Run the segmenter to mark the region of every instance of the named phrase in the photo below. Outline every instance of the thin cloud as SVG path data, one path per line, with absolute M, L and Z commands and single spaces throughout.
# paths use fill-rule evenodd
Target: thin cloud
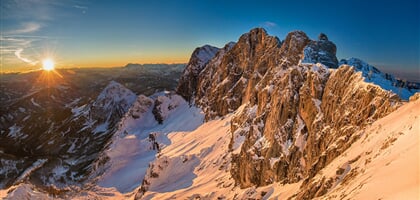
M 32 42 L 38 41 L 41 39 L 33 38 L 23 38 L 11 36 L 0 36 L 1 45 L 0 46 L 0 54 L 2 58 L 2 64 L 15 63 L 19 60 L 29 64 L 31 65 L 35 65 L 39 62 L 32 60 L 23 54 L 24 50 L 28 48 L 33 48 Z
M 29 23 L 23 23 L 21 27 L 17 29 L 4 32 L 5 35 L 24 34 L 31 33 L 38 31 L 41 27 L 42 26 L 38 23 L 35 23 L 31 22 Z
M 39 62 L 37 61 L 33 61 L 29 59 L 22 56 L 23 49 L 17 49 L 19 50 L 15 51 L 15 53 L 14 53 L 17 58 L 22 61 L 28 63 L 32 65 L 35 65 Z
M 88 7 L 87 6 L 75 5 L 74 5 L 71 7 L 81 10 L 84 15 L 87 11 L 88 9 Z
M 89 8 L 86 6 L 74 5 L 73 7 L 79 9 L 86 10 Z
M 0 31 L 0 58 L 1 56 L 0 71 L 3 66 L 22 66 L 24 62 L 33 65 L 38 63 L 37 59 L 44 50 L 42 49 L 41 45 L 48 43 L 53 40 L 58 40 L 58 37 L 44 36 L 38 34 L 43 32 L 42 31 L 48 25 L 64 16 L 68 16 L 77 9 L 78 9 L 85 13 L 88 7 L 84 6 L 76 0 L 62 1 L 40 0 L 1 0 L 0 9 L 2 24 L 2 28 Z
M 273 22 L 269 21 L 267 21 L 263 23 L 263 27 L 268 28 L 272 28 L 277 26 L 277 24 Z

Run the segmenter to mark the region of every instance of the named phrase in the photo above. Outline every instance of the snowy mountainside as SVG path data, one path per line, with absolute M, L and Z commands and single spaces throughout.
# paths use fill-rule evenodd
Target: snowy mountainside
M 140 95 L 137 100 L 120 122 L 119 126 L 109 147 L 104 153 L 109 159 L 103 168 L 98 170 L 101 174 L 96 180 L 99 186 L 109 188 L 114 187 L 119 191 L 124 193 L 132 191 L 142 183 L 145 173 L 149 166 L 149 162 L 153 161 L 156 155 L 161 149 L 170 144 L 167 138 L 168 133 L 176 131 L 190 131 L 195 129 L 202 124 L 204 118 L 201 110 L 195 107 L 190 107 L 186 101 L 181 96 L 167 92 L 163 92 L 152 96 L 152 98 Z M 138 113 L 134 117 L 132 113 Z M 158 121 L 156 115 L 159 115 Z
M 130 90 L 121 85 L 121 84 L 114 81 L 111 81 L 98 96 L 93 103 L 91 108 L 92 110 L 92 114 L 97 118 L 103 121 L 109 121 L 114 119 L 118 120 L 125 114 L 134 102 L 137 96 Z M 103 128 L 107 130 L 107 127 Z
M 415 163 L 419 163 L 419 147 L 420 143 L 418 135 L 420 131 L 420 98 L 401 107 L 389 115 L 375 122 L 364 130 L 354 133 L 362 138 L 352 144 L 342 155 L 335 159 L 311 179 L 291 184 L 274 183 L 261 187 L 253 187 L 242 189 L 235 185 L 229 171 L 231 167 L 230 162 L 229 141 L 230 135 L 229 131 L 232 114 L 223 118 L 209 121 L 190 133 L 181 132 L 170 134 L 171 145 L 163 149 L 159 158 L 153 162 L 146 175 L 147 192 L 137 194 L 144 199 L 168 199 L 175 198 L 186 199 L 190 198 L 219 199 L 309 199 L 314 198 L 307 195 L 313 192 L 317 186 L 327 191 L 317 199 L 367 199 L 392 198 L 415 199 L 419 198 L 419 168 Z
M 413 83 L 396 79 L 393 75 L 382 72 L 373 66 L 359 59 L 355 58 L 351 58 L 347 60 L 343 59 L 339 62 L 339 65 L 349 65 L 355 67 L 355 70 L 362 73 L 362 76 L 365 77 L 364 81 L 377 85 L 386 90 L 391 91 L 400 96 L 403 100 L 408 100 L 410 96 L 419 91 L 420 91 L 420 84 L 416 83 Z
M 290 184 L 273 183 L 265 186 L 257 187 L 241 188 L 235 184 L 230 172 L 231 166 L 230 162 L 229 139 L 231 137 L 230 128 L 232 117 L 239 114 L 240 110 L 223 118 L 208 121 L 192 131 L 173 132 L 168 134 L 169 144 L 162 148 L 157 159 L 148 168 L 143 186 L 138 188 L 136 193 L 121 193 L 113 188 L 99 187 L 85 191 L 81 191 L 77 195 L 67 196 L 76 199 L 90 199 L 94 198 L 109 199 L 171 199 L 175 198 L 186 199 L 196 198 L 205 199 L 308 199 L 304 196 L 314 191 L 313 188 L 321 187 L 328 192 L 315 199 L 365 199 L 390 198 L 419 199 L 419 172 L 418 165 L 412 164 L 420 162 L 418 156 L 420 141 L 418 137 L 420 130 L 420 98 L 414 99 L 389 115 L 376 121 L 365 129 L 354 133 L 361 138 L 351 145 L 348 149 L 315 175 L 313 179 Z M 31 185 L 22 183 L 6 190 L 0 190 L 0 197 L 9 199 L 30 198 L 52 199 L 52 197 L 39 191 Z
M 81 88 L 65 80 L 54 85 L 47 87 L 39 83 L 23 96 L 13 98 L 1 105 L 2 113 L 0 117 L 2 121 L 0 139 L 0 188 L 4 188 L 24 182 L 33 184 L 43 190 L 62 191 L 68 191 L 68 186 L 77 187 L 83 186 L 98 166 L 104 164 L 98 159 L 118 128 L 118 123 L 135 101 L 137 96 L 123 85 L 111 80 L 94 99 L 83 95 L 95 87 L 102 88 L 94 84 Z M 143 88 L 155 83 L 145 83 Z M 166 80 L 166 76 L 161 76 L 160 80 Z M 26 77 L 34 74 L 24 75 Z M 16 78 L 23 78 L 17 75 Z
M 137 195 L 137 198 L 152 199 L 159 199 L 178 198 L 182 199 L 198 197 L 212 199 L 223 196 L 224 191 L 219 188 L 235 186 L 233 180 L 229 178 L 230 157 L 228 152 L 230 133 L 230 121 L 232 116 L 230 114 L 223 119 L 213 120 L 206 123 L 191 132 L 174 132 L 168 135 L 171 145 L 163 148 L 158 158 L 151 165 L 146 174 L 145 180 Z

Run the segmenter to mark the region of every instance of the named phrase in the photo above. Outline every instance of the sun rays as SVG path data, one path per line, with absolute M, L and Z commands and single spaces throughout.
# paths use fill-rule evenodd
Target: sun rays
M 63 81 L 63 76 L 57 71 L 55 67 L 55 63 L 53 59 L 51 58 L 46 58 L 42 60 L 42 65 L 41 72 L 37 80 L 37 82 L 44 85 L 45 86 L 49 87 L 54 86 L 58 84 Z
M 47 71 L 51 71 L 55 69 L 55 64 L 53 60 L 49 58 L 45 59 L 42 62 L 43 66 L 42 67 L 43 70 Z

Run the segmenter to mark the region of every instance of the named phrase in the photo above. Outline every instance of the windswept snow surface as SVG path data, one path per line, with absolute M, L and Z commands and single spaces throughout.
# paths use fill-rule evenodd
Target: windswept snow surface
M 316 181 L 331 178 L 336 181 L 326 194 L 318 199 L 334 199 L 338 198 L 351 199 L 419 199 L 419 178 L 420 110 L 420 99 L 403 106 L 393 113 L 377 121 L 365 130 L 355 133 L 361 135 L 360 139 L 353 144 L 347 151 L 337 158 L 311 180 Z M 241 189 L 234 186 L 234 182 L 229 172 L 230 168 L 230 155 L 228 147 L 231 135 L 230 130 L 231 115 L 224 118 L 207 122 L 191 133 L 181 132 L 175 132 L 170 134 L 171 145 L 167 146 L 162 152 L 160 157 L 153 164 L 153 170 L 149 170 L 148 174 L 155 173 L 155 178 L 145 177 L 150 184 L 148 190 L 142 198 L 147 199 L 188 199 L 193 198 L 216 199 L 246 199 L 250 198 L 261 199 L 286 199 L 302 190 L 302 182 L 284 185 L 276 183 L 262 187 Z M 342 168 L 343 173 L 338 176 L 337 171 Z M 191 169 L 191 165 L 196 167 Z
M 153 170 L 149 170 L 149 174 L 152 172 L 158 175 L 157 177 L 146 177 L 147 181 L 151 183 L 147 193 L 142 197 L 145 199 L 167 199 L 171 198 L 182 199 L 186 199 L 195 195 L 199 195 L 206 198 L 215 199 L 227 192 L 218 188 L 233 186 L 233 179 L 230 179 L 229 172 L 230 157 L 228 157 L 228 148 L 231 136 L 230 129 L 230 125 L 231 115 L 223 119 L 213 120 L 204 124 L 194 131 L 190 132 L 176 132 L 169 134 L 171 144 L 162 150 L 160 158 L 155 161 Z
M 204 124 L 192 132 L 176 132 L 169 134 L 171 144 L 162 150 L 160 156 L 153 164 L 153 168 L 148 170 L 146 179 L 150 184 L 146 192 L 141 199 L 265 199 L 274 198 L 283 199 L 292 195 L 299 190 L 300 182 L 295 184 L 283 185 L 276 183 L 263 187 L 257 188 L 253 187 L 244 189 L 241 189 L 235 185 L 230 173 L 231 154 L 229 151 L 229 145 L 231 137 L 230 124 L 233 113 L 225 117 L 210 121 Z
M 146 171 L 150 162 L 154 160 L 158 149 L 153 149 L 154 141 L 150 141 L 149 134 L 153 134 L 160 148 L 170 144 L 166 135 L 173 132 L 184 131 L 191 131 L 203 124 L 204 116 L 201 110 L 195 107 L 190 107 L 187 102 L 177 95 L 171 95 L 164 99 L 171 102 L 164 102 L 171 104 L 172 110 L 166 110 L 167 117 L 161 125 L 156 121 L 152 112 L 153 105 L 143 108 L 145 112 L 137 118 L 126 116 L 120 124 L 119 135 L 115 139 L 106 153 L 110 159 L 108 162 L 109 165 L 105 172 L 99 180 L 98 184 L 102 187 L 115 187 L 119 192 L 126 193 L 131 191 L 138 187 L 142 182 Z M 144 101 L 148 97 L 142 97 Z
M 290 184 L 275 183 L 257 188 L 253 187 L 241 189 L 235 185 L 230 173 L 231 166 L 229 146 L 232 135 L 230 131 L 230 124 L 233 114 L 201 124 L 203 117 L 199 109 L 188 106 L 186 102 L 182 102 L 177 108 L 172 110 L 164 124 L 160 125 L 155 122 L 147 124 L 147 119 L 153 116 L 150 108 L 144 116 L 136 119 L 145 128 L 118 137 L 107 153 L 111 158 L 109 162 L 112 163 L 100 181 L 100 185 L 88 191 L 82 192 L 72 199 L 133 199 L 144 176 L 148 184 L 143 185 L 148 189 L 140 199 L 193 199 L 197 198 L 206 199 L 287 199 L 297 193 L 310 189 L 301 182 Z M 324 180 L 334 180 L 326 194 L 316 199 L 419 199 L 420 191 L 419 187 L 420 133 L 420 98 L 409 102 L 387 116 L 378 120 L 364 130 L 354 133 L 360 135 L 360 139 L 318 173 L 314 178 L 310 179 L 308 184 L 315 184 Z M 24 197 L 39 198 L 45 199 L 50 197 L 42 193 L 34 191 L 31 185 L 21 184 L 5 190 L 0 190 L 0 198 L 20 199 Z M 162 133 L 156 135 L 156 140 L 163 145 L 160 152 L 155 161 L 151 163 L 151 168 L 147 167 L 150 161 L 154 160 L 156 151 L 148 150 L 143 146 L 146 142 L 149 132 Z M 198 128 L 194 130 L 191 124 Z M 271 162 L 276 162 L 275 157 Z
M 420 98 L 401 107 L 396 111 L 385 117 L 377 121 L 365 130 L 360 132 L 361 138 L 351 146 L 348 150 L 338 157 L 318 174 L 315 178 L 321 178 L 320 174 L 327 177 L 333 177 L 337 176 L 336 171 L 341 168 L 348 172 L 342 177 L 337 177 L 337 182 L 322 199 L 336 198 L 353 199 L 420 199 L 420 123 Z

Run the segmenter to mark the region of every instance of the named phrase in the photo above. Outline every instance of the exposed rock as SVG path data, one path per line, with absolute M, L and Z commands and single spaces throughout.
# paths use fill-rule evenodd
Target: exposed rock
M 349 147 L 359 136 L 353 133 L 397 108 L 399 104 L 398 96 L 375 85 L 365 82 L 363 76 L 347 64 L 335 70 L 326 68 L 337 68 L 336 47 L 324 34 L 320 34 L 319 41 L 311 41 L 304 32 L 296 31 L 289 33 L 283 43 L 275 37 L 267 35 L 264 29 L 254 29 L 240 37 L 239 41 L 232 47 L 228 45 L 224 48 L 207 64 L 199 75 L 195 101 L 204 110 L 207 120 L 236 111 L 231 124 L 232 138 L 230 144 L 232 155 L 231 175 L 240 187 L 261 186 L 274 182 L 293 183 L 313 176 L 321 169 Z
M 280 41 L 275 37 L 267 35 L 266 30 L 258 28 L 252 30 L 248 33 L 241 36 L 237 44 L 233 45 L 226 45 L 223 49 L 206 67 L 200 75 L 198 85 L 198 94 L 196 98 L 197 104 L 201 106 L 205 112 L 207 119 L 217 116 L 222 116 L 237 109 L 241 105 L 245 102 L 250 101 L 254 94 L 252 92 L 255 86 L 267 71 L 269 67 L 275 67 L 279 62 L 274 55 L 279 53 Z M 288 37 L 293 43 L 297 39 Z M 294 49 L 290 49 L 292 52 Z
M 328 38 L 326 34 L 322 33 L 320 33 L 318 37 L 319 42 L 320 41 L 323 40 L 324 41 L 328 41 Z
M 337 68 L 338 66 L 338 61 L 336 57 L 336 47 L 334 43 L 328 40 L 328 38 L 325 34 L 321 33 L 318 38 L 318 41 L 312 41 L 305 47 L 304 52 L 304 58 L 301 63 L 321 63 L 329 67 L 330 68 Z
M 181 102 L 182 98 L 181 97 L 177 95 L 173 95 L 172 93 L 166 93 L 165 95 L 157 97 L 154 103 L 154 106 L 152 112 L 153 113 L 156 120 L 160 124 L 162 124 L 164 120 L 169 116 L 170 111 L 177 107 L 178 107 Z
M 198 76 L 205 66 L 216 54 L 220 49 L 209 45 L 206 45 L 201 47 L 196 48 L 192 54 L 189 62 L 185 69 L 177 87 L 176 91 L 190 103 L 195 94 L 197 86 Z
M 140 117 L 146 113 L 148 109 L 152 104 L 153 106 L 153 100 L 150 98 L 143 95 L 139 95 L 133 105 L 129 110 L 127 113 L 128 113 L 128 117 L 132 117 L 132 118 L 136 119 Z
M 420 92 L 415 93 L 413 96 L 412 95 L 409 99 L 410 102 L 415 101 L 419 99 L 420 99 Z

